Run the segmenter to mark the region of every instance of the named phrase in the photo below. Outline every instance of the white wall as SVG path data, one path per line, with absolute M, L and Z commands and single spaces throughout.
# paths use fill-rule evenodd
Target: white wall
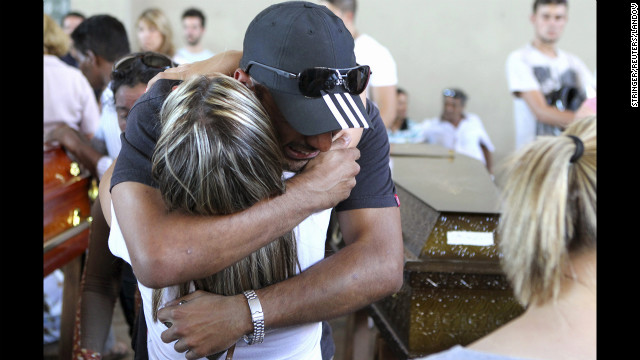
M 499 162 L 514 146 L 513 135 L 512 104 L 505 77 L 504 64 L 509 52 L 531 40 L 533 32 L 529 19 L 533 0 L 360 0 L 356 22 L 358 29 L 373 36 L 390 49 L 398 63 L 399 82 L 410 94 L 409 116 L 418 121 L 440 114 L 441 108 L 441 90 L 446 87 L 461 87 L 469 96 L 467 110 L 480 115 L 496 148 L 495 158 Z M 180 18 L 182 11 L 189 6 L 201 7 L 207 17 L 207 33 L 204 39 L 205 45 L 215 52 L 231 49 L 241 49 L 245 29 L 255 15 L 269 5 L 280 1 L 258 0 L 198 0 L 186 1 L 164 0 L 71 0 L 71 9 L 82 11 L 88 16 L 106 12 L 118 18 L 126 25 L 133 52 L 138 50 L 134 23 L 138 15 L 148 7 L 159 7 L 170 16 L 177 46 L 182 46 Z M 592 71 L 596 71 L 596 0 L 569 0 L 569 22 L 558 46 L 579 56 Z

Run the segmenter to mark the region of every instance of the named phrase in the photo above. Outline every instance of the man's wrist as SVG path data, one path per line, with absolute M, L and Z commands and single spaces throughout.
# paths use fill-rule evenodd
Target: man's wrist
M 289 196 L 292 207 L 290 208 L 297 208 L 297 212 L 304 215 L 305 218 L 317 211 L 322 210 L 314 208 L 314 201 L 317 197 L 310 196 L 306 189 L 308 185 L 304 183 L 308 181 L 302 174 L 298 174 L 287 180 L 287 187 L 284 196 Z
M 264 323 L 264 316 L 261 304 L 259 299 L 256 293 L 252 290 L 244 291 L 244 295 L 247 300 L 251 316 L 252 324 L 252 329 L 250 333 L 243 336 L 243 338 L 247 344 L 251 345 L 255 344 L 262 343 L 264 339 L 265 328 Z

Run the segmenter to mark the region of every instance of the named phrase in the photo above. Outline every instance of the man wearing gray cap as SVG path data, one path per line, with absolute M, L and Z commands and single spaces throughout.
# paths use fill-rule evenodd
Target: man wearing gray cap
M 245 211 L 228 216 L 197 217 L 165 211 L 157 186 L 151 177 L 149 159 L 158 137 L 158 111 L 165 97 L 178 82 L 166 79 L 157 80 L 131 110 L 123 140 L 123 147 L 111 178 L 113 208 L 139 282 L 153 288 L 168 286 L 213 274 L 239 260 L 292 228 L 301 229 L 299 254 L 303 259 L 299 275 L 252 292 L 248 295 L 223 296 L 197 291 L 167 304 L 158 313 L 159 321 L 173 325 L 162 333 L 161 340 L 191 360 L 224 350 L 235 344 L 233 359 L 257 358 L 266 359 L 320 359 L 321 321 L 342 316 L 398 291 L 402 284 L 403 250 L 398 200 L 390 173 L 388 136 L 377 109 L 369 100 L 364 104 L 360 95 L 367 85 L 369 68 L 355 63 L 353 39 L 341 20 L 325 7 L 306 2 L 295 1 L 272 5 L 256 16 L 247 29 L 240 66 L 232 75 L 255 92 L 274 122 L 286 161 L 283 169 L 298 173 L 288 181 L 285 194 L 257 204 Z M 332 206 L 335 211 L 347 247 L 324 259 L 326 232 Z

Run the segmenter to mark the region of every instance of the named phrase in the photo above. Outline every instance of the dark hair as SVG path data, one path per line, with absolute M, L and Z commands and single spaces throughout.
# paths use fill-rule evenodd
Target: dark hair
M 202 27 L 204 28 L 205 26 L 205 17 L 203 13 L 203 12 L 198 9 L 194 8 L 189 8 L 183 13 L 182 18 L 183 19 L 186 17 L 196 17 L 200 18 Z
M 397 91 L 396 89 L 397 95 L 402 94 L 406 94 L 408 95 L 406 91 L 403 88 L 397 87 Z
M 64 19 L 71 16 L 78 17 L 82 18 L 83 20 L 86 19 L 86 16 L 80 12 L 76 11 L 71 11 L 67 13 L 63 16 L 63 20 Z
M 443 96 L 447 97 L 451 97 L 455 99 L 460 99 L 463 106 L 465 105 L 468 98 L 466 94 L 461 89 L 455 88 L 447 88 L 443 90 Z
M 331 4 L 339 9 L 343 12 L 351 12 L 356 15 L 357 4 L 357 0 L 324 0 L 327 2 Z
M 131 87 L 133 87 L 141 83 L 146 85 L 157 73 L 164 71 L 164 69 L 151 67 L 144 64 L 140 58 L 133 60 L 131 65 L 125 68 L 119 68 L 117 72 L 111 72 L 111 89 L 114 95 L 121 86 L 125 85 Z
M 568 1 L 566 0 L 534 0 L 533 7 L 533 13 L 537 12 L 537 7 L 540 5 L 548 5 L 552 4 L 559 5 L 563 5 L 568 6 Z
M 118 59 L 130 52 L 129 42 L 124 25 L 117 19 L 109 15 L 96 15 L 88 18 L 78 25 L 71 35 L 73 41 L 73 45 L 80 53 L 85 54 L 90 51 L 110 62 L 114 62 Z

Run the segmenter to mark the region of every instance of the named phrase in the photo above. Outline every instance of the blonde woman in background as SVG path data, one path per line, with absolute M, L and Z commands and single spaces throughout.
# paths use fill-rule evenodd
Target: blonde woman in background
M 144 11 L 138 18 L 136 22 L 137 28 L 137 35 L 140 48 L 142 52 L 148 51 L 160 53 L 172 58 L 174 57 L 176 49 L 174 44 L 172 27 L 168 18 L 159 8 L 151 8 Z
M 542 136 L 507 159 L 505 165 L 506 173 L 503 197 L 502 216 L 499 229 L 501 239 L 499 245 L 503 256 L 503 269 L 513 288 L 516 297 L 526 309 L 522 315 L 483 338 L 472 343 L 465 348 L 458 345 L 447 351 L 424 358 L 431 360 L 456 359 L 596 359 L 596 301 L 597 169 L 597 145 L 596 116 L 576 120 L 559 136 Z

